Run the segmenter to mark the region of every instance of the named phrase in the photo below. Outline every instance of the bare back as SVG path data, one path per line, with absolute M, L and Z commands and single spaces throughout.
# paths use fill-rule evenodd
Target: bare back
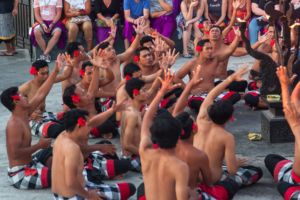
M 77 177 L 77 181 L 78 179 L 84 189 L 84 179 L 82 174 L 84 162 L 83 164 L 83 157 L 79 147 L 74 141 L 70 139 L 66 136 L 67 132 L 63 132 L 65 133 L 60 134 L 56 140 L 54 144 L 53 152 L 52 169 L 52 192 L 66 197 L 72 197 L 76 195 L 73 190 L 69 187 L 66 181 L 67 177 L 68 166 L 67 162 L 68 163 L 67 159 L 71 159 L 69 158 L 72 157 L 72 159 L 76 158 L 76 163 L 78 167 L 76 171 Z M 71 152 L 72 156 L 70 154 Z
M 166 153 L 159 149 L 149 149 L 141 155 L 142 166 L 143 178 L 144 176 L 145 190 L 146 198 L 149 200 L 173 200 L 178 199 L 176 195 L 176 184 L 180 184 L 177 178 L 178 173 L 182 173 L 180 175 L 188 176 L 188 168 L 186 164 L 173 155 Z M 180 189 L 186 189 L 185 187 Z

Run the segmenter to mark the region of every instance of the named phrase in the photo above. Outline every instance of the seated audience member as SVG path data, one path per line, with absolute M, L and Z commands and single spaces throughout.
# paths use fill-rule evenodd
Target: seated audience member
M 150 26 L 149 25 L 149 13 L 150 5 L 149 0 L 137 0 L 139 1 L 131 0 L 124 0 L 124 4 L 123 5 L 124 9 L 124 13 L 125 19 L 123 33 L 125 48 L 126 50 L 129 46 L 129 44 L 133 41 L 134 27 L 135 26 L 137 26 L 137 24 L 142 24 Z
M 89 117 L 89 112 L 82 110 L 74 109 L 64 114 L 64 124 L 66 131 L 59 136 L 54 143 L 53 156 L 52 191 L 55 199 L 101 199 L 120 200 L 127 199 L 135 193 L 135 186 L 130 183 L 105 184 L 101 182 L 97 183 L 93 182 L 89 175 L 83 174 L 84 166 L 84 158 L 81 147 L 83 139 L 85 141 L 89 133 L 91 128 L 97 126 L 103 122 L 105 117 L 101 114 L 93 117 Z
M 150 0 L 150 9 L 151 23 L 151 27 L 158 32 L 164 36 L 168 38 L 170 38 L 172 35 L 175 29 L 176 23 L 175 24 L 175 19 L 172 14 L 173 12 L 173 4 L 172 0 Z
M 82 30 L 87 44 L 87 50 L 91 50 L 93 46 L 93 36 L 92 23 L 90 18 L 89 15 L 91 11 L 91 4 L 90 0 L 65 0 L 64 3 L 64 11 L 66 18 L 65 23 L 66 27 L 68 30 L 68 43 L 77 41 L 76 40 L 79 30 Z
M 291 82 L 287 72 L 287 68 L 281 66 L 277 68 L 276 73 L 279 79 L 281 86 L 282 96 L 283 110 L 287 121 L 290 127 L 295 138 L 294 161 L 288 159 L 276 154 L 270 154 L 266 156 L 265 161 L 265 165 L 273 177 L 276 182 L 278 183 L 277 188 L 280 194 L 286 199 L 298 199 L 300 194 L 300 185 L 299 187 L 300 179 L 300 154 L 298 145 L 299 143 L 299 131 L 300 123 L 299 112 L 300 100 L 299 102 L 300 83 L 297 84 L 291 96 L 289 91 Z
M 203 1 L 195 0 L 183 0 L 180 5 L 181 11 L 181 12 L 177 17 L 176 19 L 177 23 L 177 30 L 179 34 L 180 39 L 182 34 L 183 44 L 183 57 L 188 58 L 193 57 L 189 54 L 188 50 L 188 46 L 190 41 L 191 34 L 193 28 L 194 32 L 195 38 L 199 38 L 201 37 L 201 33 L 198 27 L 199 23 L 204 11 L 204 6 Z
M 265 4 L 266 6 L 267 1 L 263 0 L 252 0 L 251 7 L 251 8 L 253 15 L 248 28 L 249 28 L 249 35 L 250 43 L 251 45 L 255 43 L 258 39 L 259 32 L 263 29 L 268 25 L 268 16 L 264 10 Z M 276 6 L 275 4 L 275 8 L 278 9 L 278 3 Z
M 208 13 L 208 19 L 215 25 L 225 27 L 225 23 L 227 12 L 227 7 L 228 3 L 227 0 L 219 0 L 215 1 L 211 0 L 204 0 L 204 5 L 205 9 Z
M 38 107 L 43 102 L 50 90 L 60 70 L 57 64 L 48 78 L 37 91 L 30 101 L 25 97 L 20 94 L 17 87 L 12 87 L 3 91 L 1 95 L 1 103 L 12 113 L 7 123 L 6 130 L 6 144 L 8 159 L 8 176 L 10 181 L 13 186 L 19 189 L 37 189 L 50 187 L 51 183 L 51 148 L 47 148 L 51 146 L 51 139 L 41 138 L 37 144 L 31 146 L 31 141 L 32 141 L 29 124 L 29 117 Z
M 235 146 L 235 140 L 233 135 L 225 129 L 226 122 L 232 117 L 233 111 L 233 105 L 227 101 L 220 101 L 214 102 L 214 100 L 233 80 L 237 81 L 241 80 L 242 76 L 247 72 L 247 68 L 243 68 L 238 70 L 217 86 L 212 90 L 209 93 L 202 104 L 197 117 L 198 132 L 194 137 L 194 146 L 206 153 L 209 159 L 210 168 L 212 173 L 212 182 L 217 183 L 221 181 L 234 181 L 239 188 L 251 185 L 257 182 L 262 176 L 262 169 L 250 165 L 246 165 L 246 159 L 241 159 L 236 157 Z M 210 188 L 205 187 L 201 188 L 205 191 Z M 222 165 L 225 160 L 226 166 Z
M 51 60 L 50 54 L 52 50 L 56 44 L 61 49 L 65 48 L 65 43 L 67 38 L 67 33 L 65 28 L 61 21 L 60 21 L 62 13 L 62 6 L 63 8 L 62 0 L 50 0 L 47 2 L 43 0 L 34 0 L 34 14 L 36 22 L 33 27 L 30 38 L 33 46 L 39 46 L 43 52 L 39 59 L 45 60 L 49 63 Z M 43 34 L 50 38 L 49 42 L 46 44 L 45 39 L 44 41 Z
M 117 24 L 119 20 L 120 9 L 121 5 L 121 1 L 119 0 L 95 0 L 95 10 L 97 15 L 96 24 L 96 30 L 97 42 L 99 43 L 105 40 L 109 37 L 109 33 L 113 27 L 117 27 Z

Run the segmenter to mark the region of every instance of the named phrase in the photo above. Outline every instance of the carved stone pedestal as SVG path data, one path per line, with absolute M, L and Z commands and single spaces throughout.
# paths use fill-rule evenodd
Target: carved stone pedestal
M 294 141 L 294 137 L 288 124 L 283 114 L 282 109 L 282 102 L 280 101 L 278 102 L 268 102 L 269 104 L 269 110 L 263 111 L 262 110 L 261 117 L 261 132 L 263 136 L 263 138 L 267 140 L 271 143 L 277 143 L 292 142 Z

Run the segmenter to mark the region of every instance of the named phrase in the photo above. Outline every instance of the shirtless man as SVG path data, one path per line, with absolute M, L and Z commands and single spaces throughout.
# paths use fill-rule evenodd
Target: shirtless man
M 188 179 L 189 175 L 188 165 L 176 157 L 175 152 L 175 147 L 181 131 L 180 123 L 170 115 L 167 111 L 160 115 L 159 114 L 155 120 L 154 117 L 159 103 L 165 94 L 172 86 L 172 78 L 168 76 L 162 83 L 162 87 L 150 105 L 149 109 L 144 116 L 142 124 L 141 137 L 141 141 L 139 147 L 139 153 L 141 157 L 143 177 L 144 177 L 146 199 L 151 200 L 172 200 L 177 199 L 179 200 L 188 199 L 189 195 Z M 155 139 L 160 148 L 157 149 L 152 149 L 152 142 L 151 138 Z
M 199 41 L 202 49 L 200 55 L 185 64 L 181 69 L 176 72 L 176 78 L 183 79 L 188 74 L 191 80 L 192 76 L 192 73 L 197 65 L 206 66 L 201 68 L 200 73 L 203 78 L 202 82 L 195 87 L 191 91 L 192 95 L 189 100 L 189 107 L 193 109 L 194 111 L 198 112 L 199 108 L 201 105 L 208 92 L 214 88 L 214 80 L 216 76 L 216 73 L 219 63 L 227 59 L 232 54 L 236 47 L 239 41 L 240 36 L 237 32 L 236 37 L 232 44 L 226 48 L 223 49 L 222 53 L 217 53 L 213 50 L 212 43 L 208 40 L 203 40 Z M 240 95 L 234 92 L 227 92 L 220 96 L 219 95 L 219 99 L 224 100 L 230 100 L 233 104 L 240 100 Z M 220 28 L 212 26 L 211 30 L 211 34 L 216 35 L 220 34 Z
M 202 104 L 197 118 L 198 132 L 194 137 L 194 146 L 203 151 L 208 155 L 212 176 L 212 182 L 215 183 L 229 179 L 237 183 L 239 187 L 250 185 L 258 181 L 262 176 L 262 169 L 252 166 L 245 166 L 245 159 L 237 159 L 235 153 L 235 143 L 234 136 L 229 132 L 225 130 L 225 123 L 229 120 L 233 113 L 233 105 L 227 101 L 220 101 L 214 102 L 215 98 L 233 81 L 237 81 L 241 80 L 243 75 L 247 72 L 247 68 L 241 68 L 227 78 L 213 89 L 210 92 Z M 226 169 L 222 169 L 223 161 L 224 159 L 226 164 Z
M 88 112 L 83 110 L 74 109 L 67 112 L 64 117 L 64 123 L 66 131 L 61 134 L 56 140 L 54 144 L 53 154 L 52 181 L 52 191 L 54 194 L 54 199 L 85 199 L 98 200 L 103 198 L 106 199 L 117 200 L 122 198 L 126 199 L 135 193 L 135 188 L 133 184 L 129 183 L 121 183 L 108 185 L 103 183 L 97 184 L 90 182 L 87 176 L 83 176 L 84 161 L 84 157 L 81 150 L 82 140 L 86 140 L 91 128 L 99 125 L 109 117 L 108 112 L 106 115 L 100 114 L 90 118 Z M 113 111 L 120 109 L 120 105 L 113 106 Z
M 90 118 L 102 111 L 96 102 L 95 104 L 96 99 L 96 95 L 99 89 L 99 68 L 107 69 L 104 63 L 104 59 L 106 58 L 106 53 L 100 49 L 97 54 L 96 51 L 91 61 L 94 66 L 93 69 L 92 79 L 87 90 L 84 87 L 83 89 L 81 84 L 73 85 L 70 86 L 65 89 L 63 95 L 63 99 L 64 103 L 70 108 L 77 108 L 85 110 L 89 112 Z M 118 135 L 117 126 L 111 123 L 114 122 L 108 121 L 98 127 L 94 127 L 90 133 L 95 137 L 99 137 L 103 134 L 107 133 L 111 133 L 114 135 Z
M 141 38 L 145 28 L 145 26 L 139 23 L 138 23 L 136 28 L 135 30 L 137 34 L 134 41 L 133 42 L 129 48 L 124 52 L 120 54 L 116 55 L 116 53 L 113 47 L 108 43 L 101 43 L 98 47 L 98 49 L 102 49 L 106 55 L 106 59 L 104 60 L 104 64 L 109 67 L 112 71 L 114 75 L 114 81 L 107 85 L 103 87 L 103 90 L 108 92 L 111 91 L 116 92 L 119 85 L 121 81 L 121 72 L 120 67 L 123 62 L 130 60 L 133 56 L 136 49 L 138 47 L 140 38 Z
M 49 92 L 60 70 L 60 65 L 56 65 L 53 71 L 47 79 L 37 91 L 30 101 L 29 101 L 19 93 L 17 87 L 12 87 L 3 91 L 1 95 L 1 102 L 6 108 L 12 112 L 12 114 L 7 123 L 6 132 L 6 144 L 9 163 L 8 172 L 9 179 L 14 187 L 21 189 L 31 189 L 46 188 L 50 186 L 51 182 L 51 172 L 49 168 L 51 165 L 51 148 L 50 150 L 51 139 L 41 138 L 37 144 L 31 146 L 31 131 L 28 123 L 31 115 L 44 100 Z M 33 155 L 31 155 L 40 149 L 44 149 Z
M 300 140 L 299 136 L 300 128 L 299 112 L 300 102 L 299 100 L 300 96 L 300 83 L 297 84 L 293 91 L 291 97 L 289 92 L 291 83 L 290 79 L 288 76 L 287 68 L 281 66 L 277 68 L 276 73 L 278 77 L 281 84 L 283 108 L 287 122 L 288 122 L 293 134 L 295 137 L 294 162 L 276 154 L 270 154 L 266 156 L 265 160 L 265 164 L 267 168 L 278 184 L 277 188 L 281 195 L 286 199 L 298 199 L 300 192 L 300 185 L 299 187 L 300 180 L 300 150 L 298 145 Z
M 46 103 L 44 98 L 44 100 L 31 115 L 31 119 L 29 123 L 31 130 L 32 135 L 37 136 L 41 136 L 45 137 L 56 138 L 58 134 L 64 130 L 62 125 L 58 121 L 52 112 L 46 112 Z M 30 70 L 30 74 L 34 76 L 34 79 L 30 80 L 23 84 L 19 88 L 19 93 L 23 96 L 27 97 L 29 101 L 33 98 L 37 91 L 47 79 L 49 75 L 49 68 L 47 62 L 43 60 L 36 60 L 32 65 Z M 64 73 L 56 78 L 55 83 L 60 82 L 69 78 L 72 72 L 72 65 L 67 65 L 64 70 Z M 66 59 L 64 55 L 59 54 L 57 58 L 56 65 L 59 65 L 59 68 L 65 64 Z

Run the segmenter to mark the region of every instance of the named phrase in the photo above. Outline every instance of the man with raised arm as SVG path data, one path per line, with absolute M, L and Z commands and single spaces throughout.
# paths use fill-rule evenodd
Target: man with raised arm
M 60 65 L 56 65 L 53 71 L 47 79 L 37 91 L 30 101 L 25 97 L 20 94 L 17 87 L 12 87 L 3 91 L 1 95 L 1 102 L 12 114 L 7 123 L 6 130 L 6 144 L 9 163 L 8 172 L 9 180 L 13 186 L 19 189 L 33 189 L 46 188 L 51 185 L 51 173 L 50 169 L 51 165 L 52 149 L 50 148 L 51 139 L 41 138 L 37 144 L 31 146 L 31 131 L 28 123 L 31 115 L 41 104 L 44 100 L 49 92 L 60 70 Z
M 52 191 L 54 194 L 54 199 L 60 200 L 61 199 L 89 199 L 96 200 L 104 198 L 104 199 L 119 200 L 127 199 L 128 198 L 135 193 L 135 188 L 133 184 L 129 183 L 121 183 L 108 185 L 101 182 L 96 184 L 90 180 L 90 175 L 83 173 L 84 167 L 84 157 L 82 153 L 82 141 L 85 141 L 88 136 L 90 129 L 104 122 L 112 113 L 121 108 L 122 104 L 115 105 L 109 110 L 103 113 L 90 117 L 88 112 L 83 110 L 75 109 L 68 111 L 64 116 L 64 121 L 65 131 L 55 140 L 53 151 L 53 156 Z
M 194 137 L 194 146 L 203 151 L 208 155 L 212 176 L 212 182 L 215 183 L 229 179 L 235 182 L 239 187 L 246 186 L 256 183 L 262 176 L 262 171 L 260 168 L 252 166 L 245 166 L 246 162 L 244 159 L 240 159 L 236 157 L 235 146 L 235 140 L 233 135 L 225 129 L 226 122 L 232 117 L 233 111 L 233 105 L 227 101 L 219 101 L 215 102 L 215 98 L 233 81 L 237 81 L 241 80 L 243 75 L 247 72 L 247 68 L 243 67 L 227 78 L 213 89 L 207 96 L 202 104 L 197 118 L 198 132 Z M 226 166 L 222 165 L 225 160 Z
M 300 191 L 300 150 L 299 146 L 300 138 L 300 112 L 299 108 L 300 104 L 299 97 L 300 87 L 300 83 L 297 84 L 291 96 L 289 90 L 290 90 L 291 80 L 288 76 L 287 69 L 288 68 L 280 66 L 277 69 L 276 73 L 279 79 L 281 86 L 282 96 L 283 110 L 287 121 L 290 127 L 295 138 L 294 162 L 276 154 L 270 154 L 266 156 L 265 160 L 265 164 L 267 168 L 273 177 L 276 182 L 278 182 L 277 188 L 281 195 L 286 199 L 299 199 Z
M 55 115 L 51 112 L 46 112 L 46 103 L 44 99 L 34 112 L 31 115 L 29 124 L 30 126 L 32 135 L 45 137 L 56 138 L 58 134 L 64 130 L 62 124 L 57 120 Z M 27 97 L 29 101 L 34 97 L 38 90 L 47 79 L 49 76 L 49 67 L 46 61 L 42 60 L 36 60 L 32 65 L 30 69 L 30 73 L 34 78 L 21 85 L 19 88 L 20 95 Z M 69 78 L 71 75 L 73 68 L 69 60 L 67 64 L 64 69 L 64 74 L 57 76 L 55 82 L 60 82 Z M 57 57 L 56 64 L 60 68 L 66 64 L 66 56 L 59 54 Z

